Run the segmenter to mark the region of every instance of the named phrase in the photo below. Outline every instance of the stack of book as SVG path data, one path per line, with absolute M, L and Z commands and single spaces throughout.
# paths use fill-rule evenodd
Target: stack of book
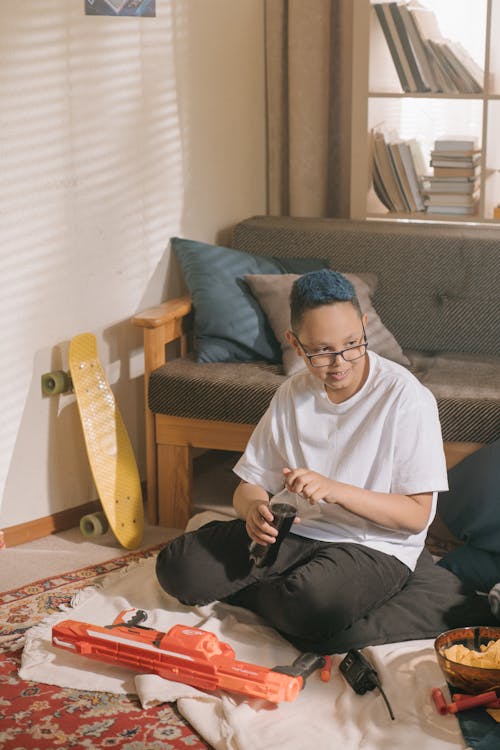
M 408 3 L 388 2 L 375 3 L 373 6 L 392 57 L 403 91 L 410 93 L 429 92 L 452 94 L 479 93 L 483 91 L 484 73 L 461 45 L 444 38 L 441 33 L 434 13 L 414 0 Z
M 386 141 L 384 134 L 379 131 L 372 131 L 372 148 L 373 184 L 376 195 L 386 208 L 391 212 L 409 213 L 425 211 L 425 207 L 420 184 L 414 160 L 418 157 L 418 145 L 413 141 L 397 140 L 393 142 Z
M 427 176 L 423 178 L 424 201 L 427 213 L 450 215 L 473 215 L 477 212 L 478 194 L 478 181 L 480 165 L 480 152 L 475 139 L 442 138 L 435 141 L 431 157 L 430 165 L 433 169 L 433 176 Z

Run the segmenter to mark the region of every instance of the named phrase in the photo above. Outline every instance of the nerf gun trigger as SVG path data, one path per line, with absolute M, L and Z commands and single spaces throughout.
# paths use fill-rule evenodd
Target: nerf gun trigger
M 322 681 L 328 681 L 331 674 L 331 657 L 308 652 L 301 655 L 294 661 L 292 665 L 274 667 L 273 671 L 299 678 L 302 680 L 302 690 L 304 688 L 307 677 L 315 671 L 321 669 L 321 677 Z
M 133 608 L 121 611 L 114 620 L 111 626 L 107 627 L 126 626 L 132 627 L 139 626 L 148 619 L 148 614 L 145 610 Z

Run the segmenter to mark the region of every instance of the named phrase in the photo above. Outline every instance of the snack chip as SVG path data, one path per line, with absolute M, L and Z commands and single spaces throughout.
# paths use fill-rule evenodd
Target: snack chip
M 491 640 L 485 645 L 480 645 L 480 651 L 468 648 L 460 644 L 454 645 L 444 649 L 444 656 L 451 661 L 464 665 L 476 667 L 487 668 L 500 669 L 500 640 Z

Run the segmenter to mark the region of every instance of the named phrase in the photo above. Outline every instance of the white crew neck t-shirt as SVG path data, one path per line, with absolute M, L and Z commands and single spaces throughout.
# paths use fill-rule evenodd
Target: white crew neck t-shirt
M 261 486 L 273 496 L 284 487 L 283 468 L 306 468 L 336 480 L 362 488 L 388 493 L 409 494 L 433 492 L 432 510 L 426 528 L 417 534 L 387 528 L 363 518 L 335 504 L 321 503 L 315 505 L 311 516 L 308 503 L 302 500 L 298 514 L 303 520 L 292 528 L 294 534 L 322 541 L 358 543 L 394 556 L 413 570 L 425 541 L 427 529 L 435 515 L 437 492 L 449 489 L 436 399 L 406 368 L 369 351 L 369 374 L 362 388 L 346 401 L 336 405 L 329 400 L 323 383 L 306 370 L 290 377 L 280 386 L 252 435 L 244 453 L 233 469 L 243 481 Z

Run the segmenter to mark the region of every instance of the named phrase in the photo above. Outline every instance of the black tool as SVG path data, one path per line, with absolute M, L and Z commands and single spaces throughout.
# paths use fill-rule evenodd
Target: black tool
M 273 671 L 296 677 L 302 677 L 304 682 L 303 687 L 308 676 L 312 674 L 314 671 L 321 670 L 320 676 L 323 681 L 328 681 L 330 677 L 331 659 L 329 656 L 320 655 L 315 653 L 307 652 L 296 658 L 292 665 L 273 667 Z
M 388 700 L 382 688 L 377 672 L 373 666 L 360 651 L 351 648 L 340 664 L 339 668 L 345 679 L 355 692 L 361 695 L 376 688 L 378 688 L 383 698 L 388 710 L 390 716 L 393 721 L 395 718 Z

